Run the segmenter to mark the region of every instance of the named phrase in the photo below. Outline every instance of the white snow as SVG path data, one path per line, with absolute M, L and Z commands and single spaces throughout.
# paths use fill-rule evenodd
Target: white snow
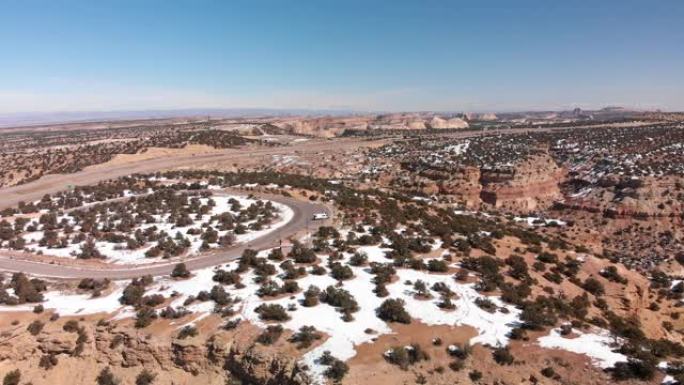
M 533 216 L 523 217 L 516 217 L 512 218 L 517 222 L 525 222 L 529 226 L 537 226 L 541 224 L 549 225 L 554 224 L 560 226 L 565 226 L 567 223 L 564 221 L 557 219 L 546 219 L 538 217 Z
M 67 316 L 83 315 L 101 313 L 111 313 L 115 312 L 122 307 L 118 300 L 124 290 L 125 282 L 113 282 L 114 288 L 109 294 L 94 298 L 87 294 L 81 294 L 65 293 L 57 291 L 49 291 L 44 294 L 44 302 L 41 303 L 45 309 L 55 309 L 60 315 Z M 24 304 L 22 305 L 12 306 L 4 305 L 0 306 L 0 311 L 4 312 L 7 311 L 31 311 L 36 304 Z
M 191 243 L 185 257 L 197 255 L 203 242 L 199 235 L 186 234 L 187 230 L 193 227 L 199 227 L 210 222 L 212 216 L 227 212 L 237 215 L 237 211 L 231 210 L 230 199 L 236 199 L 244 209 L 255 203 L 256 200 L 242 196 L 232 195 L 223 196 L 215 195 L 210 198 L 216 203 L 210 213 L 197 220 L 192 216 L 194 222 L 190 226 L 176 227 L 174 223 L 168 221 L 169 215 L 154 215 L 156 223 L 139 225 L 141 230 L 154 226 L 160 231 L 164 231 L 173 237 L 178 231 L 185 236 Z M 100 253 L 106 256 L 106 262 L 124 264 L 143 264 L 164 261 L 163 257 L 148 258 L 144 254 L 156 244 L 149 243 L 135 250 L 126 249 L 126 243 L 114 243 L 103 241 L 96 241 L 95 244 Z M 74 258 L 80 252 L 82 244 L 75 244 L 69 243 L 65 248 L 50 248 L 37 244 L 43 236 L 43 231 L 26 232 L 22 236 L 27 243 L 26 249 L 52 256 L 66 258 Z M 236 234 L 236 244 L 251 242 L 256 239 L 283 226 L 291 220 L 294 214 L 288 206 L 271 201 L 272 205 L 279 211 L 279 219 L 259 231 L 249 230 L 244 234 Z M 72 218 L 67 214 L 59 217 L 58 222 L 65 218 L 73 224 Z M 201 204 L 207 204 L 207 198 L 200 198 Z M 219 236 L 226 235 L 227 231 L 218 231 Z M 247 226 L 253 222 L 244 222 Z M 136 230 L 132 229 L 131 234 Z
M 301 327 L 310 325 L 329 336 L 324 342 L 303 356 L 303 360 L 311 369 L 311 374 L 322 384 L 325 368 L 316 361 L 326 349 L 339 359 L 347 360 L 356 355 L 356 345 L 370 342 L 379 335 L 392 333 L 391 326 L 376 316 L 376 310 L 385 299 L 400 298 L 406 302 L 405 308 L 414 319 L 429 325 L 472 326 L 479 334 L 470 340 L 470 344 L 506 345 L 508 341 L 507 333 L 518 324 L 519 310 L 512 306 L 505 304 L 496 297 L 487 297 L 499 307 L 508 310 L 490 313 L 475 305 L 474 300 L 483 296 L 474 289 L 474 285 L 456 282 L 450 275 L 438 274 L 401 268 L 397 270 L 398 280 L 386 286 L 390 294 L 387 298 L 379 298 L 373 292 L 374 286 L 369 267 L 351 267 L 355 277 L 342 283 L 341 287 L 350 292 L 358 303 L 360 311 L 353 313 L 354 321 L 344 322 L 341 314 L 333 307 L 323 303 L 313 307 L 304 307 L 299 302 L 304 299 L 303 292 L 312 284 L 323 290 L 328 286 L 335 286 L 338 282 L 328 275 L 319 276 L 310 274 L 297 280 L 301 293 L 276 299 L 260 298 L 255 294 L 260 285 L 253 282 L 255 275 L 253 271 L 242 274 L 243 288 L 226 287 L 227 292 L 233 297 L 241 298 L 241 302 L 234 306 L 238 316 L 264 328 L 264 323 L 254 310 L 262 303 L 277 303 L 287 308 L 294 305 L 297 310 L 288 312 L 292 319 L 282 323 L 283 327 L 296 331 Z M 60 314 L 86 314 L 104 311 L 116 313 L 113 318 L 118 319 L 135 316 L 131 307 L 122 307 L 118 301 L 126 282 L 119 282 L 111 294 L 95 299 L 89 299 L 86 295 L 65 294 L 54 292 L 47 293 L 44 307 L 57 309 Z M 212 280 L 215 267 L 194 271 L 191 278 L 184 280 L 174 280 L 169 277 L 159 277 L 148 288 L 146 294 L 176 295 L 170 303 L 171 307 L 181 307 L 188 297 L 202 290 L 209 290 L 217 283 Z M 452 300 L 456 308 L 451 311 L 444 311 L 437 307 L 438 293 L 432 292 L 434 298 L 427 300 L 415 299 L 412 287 L 405 284 L 407 280 L 413 281 L 422 280 L 430 287 L 435 283 L 440 282 L 448 286 L 456 295 Z M 184 320 L 184 324 L 189 324 L 209 315 L 214 309 L 214 301 L 193 303 L 185 308 L 194 312 L 192 319 Z M 388 250 L 377 246 L 360 246 L 357 251 L 366 253 L 370 262 L 389 263 L 384 256 Z M 236 261 L 220 267 L 227 270 L 233 269 L 238 265 Z M 327 256 L 319 255 L 322 266 L 326 266 Z M 23 308 L 0 306 L 0 311 Z M 352 253 L 344 253 L 344 264 Z M 375 334 L 365 333 L 368 328 L 375 330 Z M 275 277 L 274 281 L 282 284 L 282 279 Z M 266 257 L 268 250 L 258 253 Z M 24 305 L 23 311 L 33 307 Z
M 553 349 L 559 349 L 585 355 L 591 358 L 593 364 L 604 369 L 613 367 L 618 362 L 627 361 L 627 357 L 620 353 L 613 352 L 617 341 L 608 331 L 601 329 L 595 329 L 593 333 L 585 333 L 573 328 L 573 332 L 579 336 L 572 338 L 566 338 L 561 335 L 559 329 L 552 329 L 548 336 L 539 337 L 538 342 L 541 347 Z

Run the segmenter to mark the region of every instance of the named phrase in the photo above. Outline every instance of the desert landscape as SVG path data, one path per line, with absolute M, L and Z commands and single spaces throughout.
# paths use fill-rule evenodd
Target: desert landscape
M 684 385 L 684 23 L 683 0 L 627 0 L 579 1 L 502 0 L 470 1 L 255 0 L 245 1 L 130 0 L 0 1 L 0 385 Z
M 79 372 L 76 383 L 203 383 L 284 384 L 511 383 L 674 383 L 680 379 L 684 324 L 680 322 L 683 271 L 684 123 L 647 113 L 625 112 L 621 119 L 534 117 L 520 118 L 462 114 L 457 117 L 421 113 L 376 116 L 233 119 L 127 122 L 125 128 L 99 128 L 100 122 L 5 129 L 0 241 L 0 268 L 5 271 L 0 298 L 0 369 L 34 384 L 57 384 Z

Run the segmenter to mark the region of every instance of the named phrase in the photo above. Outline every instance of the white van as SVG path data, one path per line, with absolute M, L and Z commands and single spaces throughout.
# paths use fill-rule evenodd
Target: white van
M 324 220 L 329 218 L 329 215 L 326 213 L 314 213 L 312 219 L 315 220 Z

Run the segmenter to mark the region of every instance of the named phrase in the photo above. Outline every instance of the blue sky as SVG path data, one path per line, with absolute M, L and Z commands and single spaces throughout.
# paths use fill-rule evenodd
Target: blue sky
M 500 0 L 496 1 L 348 1 L 307 0 L 197 1 L 146 0 L 70 1 L 0 0 L 0 112 L 199 108 L 289 108 L 382 110 L 502 111 L 526 109 L 590 108 L 611 105 L 684 110 L 684 1 L 605 1 Z

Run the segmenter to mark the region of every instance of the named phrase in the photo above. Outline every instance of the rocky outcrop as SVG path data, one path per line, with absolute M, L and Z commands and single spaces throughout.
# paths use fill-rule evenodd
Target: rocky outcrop
M 427 125 L 431 128 L 434 129 L 460 128 L 466 128 L 469 126 L 467 122 L 460 118 L 456 118 L 446 119 L 436 116 L 431 119 Z
M 440 194 L 453 196 L 456 201 L 462 204 L 467 208 L 474 209 L 481 205 L 480 196 L 482 189 L 480 182 L 480 170 L 476 167 L 465 167 L 453 174 L 450 178 L 439 183 L 439 190 Z
M 305 385 L 311 383 L 311 379 L 298 363 L 290 357 L 286 357 L 281 354 L 277 354 L 261 345 L 254 344 L 248 347 L 233 346 L 225 360 L 225 367 L 235 376 L 240 379 L 245 383 L 273 385 Z
M 273 121 L 270 125 L 283 132 L 326 137 L 338 136 L 348 130 L 352 131 L 383 130 L 411 130 L 469 128 L 467 121 L 459 117 L 446 118 L 429 113 L 397 113 L 395 114 L 336 117 L 295 117 Z
M 482 189 L 480 196 L 482 201 L 495 207 L 515 212 L 528 212 L 551 207 L 555 201 L 562 197 L 559 186 L 564 176 L 564 170 L 558 166 L 548 154 L 541 154 L 530 157 L 508 169 L 502 170 L 482 170 L 480 178 Z
M 158 336 L 128 327 L 119 327 L 103 325 L 95 327 L 85 322 L 80 323 L 88 339 L 79 349 L 78 333 L 62 331 L 61 325 L 48 324 L 36 337 L 27 332 L 25 326 L 4 334 L 0 340 L 0 368 L 9 364 L 13 367 L 20 367 L 26 380 L 38 385 L 50 383 L 58 378 L 62 379 L 69 376 L 62 370 L 78 370 L 83 372 L 72 383 L 76 385 L 90 383 L 102 367 L 111 367 L 120 377 L 133 379 L 144 368 L 158 374 L 160 379 L 170 379 L 159 383 L 191 384 L 195 378 L 202 383 L 213 384 L 225 383 L 226 379 L 231 378 L 255 385 L 304 385 L 310 383 L 310 379 L 298 362 L 298 353 L 280 351 L 253 342 L 254 333 L 219 331 L 209 337 L 202 335 L 181 339 L 172 338 L 169 334 Z M 36 369 L 40 360 L 43 356 L 55 356 L 58 361 L 57 366 L 48 372 Z

